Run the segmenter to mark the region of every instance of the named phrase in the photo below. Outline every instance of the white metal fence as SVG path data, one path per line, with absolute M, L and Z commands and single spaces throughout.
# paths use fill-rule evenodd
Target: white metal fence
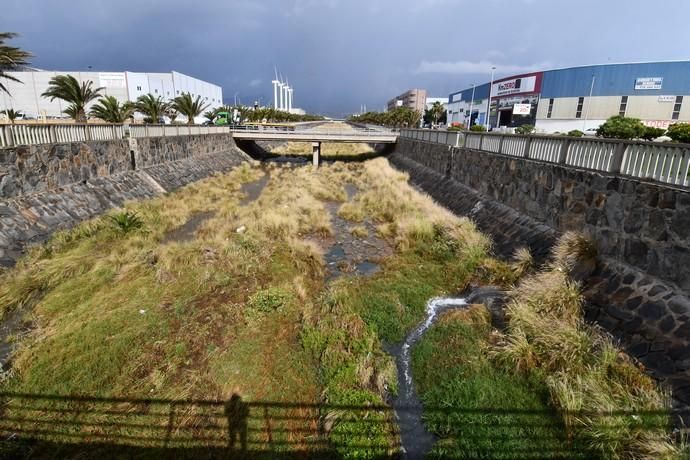
M 400 133 L 401 137 L 445 144 L 552 163 L 556 163 L 611 173 L 615 173 L 682 186 L 690 186 L 690 144 L 663 143 L 555 136 L 452 132 L 414 129 L 402 129 Z
M 232 131 L 226 126 L 167 125 L 127 125 L 105 124 L 16 124 L 14 125 L 0 125 L 0 147 L 7 147 L 19 145 L 29 145 L 55 143 L 82 142 L 91 140 L 102 141 L 123 139 L 128 135 L 133 138 L 152 137 L 165 137 L 191 135 L 228 133 Z

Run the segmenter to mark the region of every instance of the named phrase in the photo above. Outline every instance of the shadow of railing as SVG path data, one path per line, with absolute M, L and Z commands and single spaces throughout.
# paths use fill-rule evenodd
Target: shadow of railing
M 408 411 L 419 412 L 419 407 L 396 407 L 369 405 L 339 405 L 274 402 L 245 402 L 235 394 L 228 400 L 194 400 L 107 398 L 0 393 L 0 458 L 28 457 L 37 458 L 72 457 L 179 458 L 341 458 L 351 451 L 369 452 L 368 458 L 398 458 L 402 456 L 401 436 L 405 437 L 404 413 Z M 559 417 L 543 410 L 426 408 L 424 417 L 444 416 L 451 432 L 461 431 L 464 442 L 476 445 L 482 458 L 588 458 L 587 453 L 568 439 L 565 429 L 547 430 L 561 424 Z M 639 418 L 645 429 L 668 429 L 669 413 L 644 413 L 610 412 L 606 416 Z M 571 414 L 574 419 L 596 415 L 580 412 Z

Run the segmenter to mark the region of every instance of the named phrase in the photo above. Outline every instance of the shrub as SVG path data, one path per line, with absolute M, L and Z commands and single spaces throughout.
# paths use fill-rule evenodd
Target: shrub
M 470 131 L 475 132 L 486 132 L 486 130 L 485 126 L 477 124 L 470 127 Z
M 281 307 L 288 301 L 288 295 L 283 290 L 279 288 L 272 287 L 267 289 L 261 290 L 252 295 L 249 300 L 247 306 L 251 310 L 252 310 L 264 313 L 269 313 L 279 309 Z
M 534 133 L 536 129 L 533 125 L 526 124 L 516 128 L 515 131 L 517 134 L 521 134 L 525 135 L 532 134 Z
M 120 213 L 110 216 L 110 220 L 119 231 L 126 234 L 132 231 L 143 227 L 144 223 L 139 217 L 136 212 L 125 211 Z
M 677 123 L 669 127 L 666 134 L 673 140 L 677 142 L 690 143 L 690 124 L 684 123 Z
M 449 131 L 462 131 L 464 130 L 463 126 L 459 123 L 458 122 L 454 122 L 446 129 Z
M 620 139 L 631 139 L 640 138 L 644 135 L 646 128 L 638 118 L 630 118 L 622 116 L 613 116 L 598 128 L 597 135 L 605 138 Z
M 651 127 L 646 127 L 644 133 L 642 137 L 646 140 L 650 141 L 655 139 L 664 135 L 666 131 L 664 129 Z
M 570 137 L 581 137 L 585 134 L 582 131 L 578 130 L 570 130 L 566 135 Z

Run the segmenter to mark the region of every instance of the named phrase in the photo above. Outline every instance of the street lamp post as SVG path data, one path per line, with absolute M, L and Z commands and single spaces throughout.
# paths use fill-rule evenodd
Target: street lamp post
M 486 130 L 489 131 L 490 129 L 490 110 L 492 94 L 493 85 L 494 77 L 494 73 L 497 67 L 493 66 L 491 68 L 491 77 L 489 89 L 489 95 L 487 104 L 486 125 Z
M 475 92 L 475 84 L 472 84 L 472 92 L 470 108 L 469 113 L 469 120 L 467 124 L 467 127 L 468 131 L 471 127 L 472 123 L 472 117 L 473 107 Z
M 593 90 L 595 82 L 595 76 L 593 73 L 592 77 L 589 95 L 589 97 L 587 101 L 587 107 L 585 111 L 585 117 L 583 123 L 583 132 L 587 131 L 586 130 L 586 124 L 588 120 L 589 112 L 592 100 Z

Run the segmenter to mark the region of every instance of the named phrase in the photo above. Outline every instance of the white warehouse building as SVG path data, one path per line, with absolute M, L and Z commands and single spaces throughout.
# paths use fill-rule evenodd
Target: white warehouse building
M 21 82 L 5 79 L 3 83 L 10 93 L 0 92 L 0 110 L 11 109 L 21 112 L 28 118 L 46 119 L 65 118 L 63 111 L 66 107 L 65 103 L 58 99 L 52 101 L 40 95 L 47 90 L 50 80 L 55 76 L 68 74 L 74 76 L 80 83 L 92 80 L 94 88 L 103 87 L 102 94 L 115 97 L 121 102 L 129 101 L 134 102 L 138 97 L 149 93 L 155 96 L 160 96 L 167 101 L 188 91 L 194 99 L 198 94 L 209 106 L 209 110 L 223 105 L 222 87 L 175 71 L 167 73 L 110 72 L 51 71 L 34 70 L 18 72 L 6 72 L 10 76 L 16 78 Z

